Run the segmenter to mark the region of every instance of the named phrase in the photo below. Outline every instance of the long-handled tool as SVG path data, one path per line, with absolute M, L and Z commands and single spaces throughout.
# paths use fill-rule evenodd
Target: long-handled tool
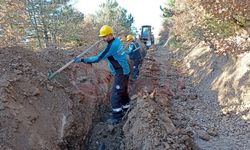
M 66 68 L 75 61 L 74 60 L 73 58 L 72 60 L 56 71 L 54 73 L 51 71 L 48 72 L 48 80 L 50 80 L 54 78 L 55 76 Z M 100 40 L 98 41 L 90 47 L 83 52 L 76 57 L 80 57 L 87 53 L 89 51 L 103 40 Z

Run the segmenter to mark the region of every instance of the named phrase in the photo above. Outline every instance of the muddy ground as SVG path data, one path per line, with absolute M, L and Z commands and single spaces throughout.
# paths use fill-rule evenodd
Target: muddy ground
M 186 70 L 176 64 L 176 59 L 173 54 L 165 48 L 155 46 L 148 50 L 142 66 L 139 79 L 135 82 L 129 82 L 129 92 L 132 100 L 131 107 L 119 125 L 109 125 L 104 122 L 109 116 L 110 112 L 109 99 L 109 89 L 112 78 L 106 68 L 105 63 L 91 65 L 81 64 L 73 64 L 61 73 L 54 79 L 50 81 L 47 78 L 47 73 L 49 69 L 58 69 L 62 66 L 74 56 L 78 55 L 82 51 L 78 49 L 70 51 L 52 49 L 48 49 L 36 52 L 19 47 L 14 47 L 4 48 L 0 50 L 0 93 L 1 97 L 0 106 L 0 149 L 32 149 L 36 150 L 48 149 L 83 150 L 88 149 L 92 150 L 99 149 L 145 149 L 149 150 L 176 149 L 249 149 L 249 138 L 249 124 L 238 116 L 231 114 L 226 114 L 222 112 L 218 103 L 217 95 L 203 86 L 195 84 L 194 80 L 194 76 L 188 76 Z

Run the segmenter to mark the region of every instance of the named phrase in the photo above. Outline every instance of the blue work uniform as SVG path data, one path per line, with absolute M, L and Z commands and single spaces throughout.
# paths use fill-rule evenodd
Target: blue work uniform
M 140 52 L 140 48 L 139 44 L 135 41 L 133 41 L 135 40 L 131 41 L 129 45 L 128 50 L 129 59 L 132 60 L 133 64 L 133 79 L 137 79 L 139 75 L 139 69 L 142 61 L 142 57 Z
M 114 76 L 114 80 L 112 85 L 111 94 L 111 103 L 113 112 L 118 112 L 122 111 L 123 106 L 127 106 L 129 103 L 130 99 L 128 93 L 128 83 L 130 70 L 128 60 L 127 62 L 126 54 L 122 54 L 118 52 L 122 49 L 123 49 L 123 46 L 121 42 L 118 38 L 114 38 L 110 41 L 109 41 L 105 48 L 99 53 L 97 55 L 85 58 L 82 60 L 86 63 L 94 63 L 106 59 L 110 70 L 112 75 Z

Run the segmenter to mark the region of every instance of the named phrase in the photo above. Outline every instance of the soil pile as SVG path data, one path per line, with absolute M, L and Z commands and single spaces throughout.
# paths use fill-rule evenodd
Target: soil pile
M 126 149 L 190 149 L 193 147 L 192 140 L 188 131 L 182 128 L 179 128 L 174 125 L 171 116 L 170 98 L 174 94 L 169 84 L 168 80 L 166 80 L 166 70 L 164 62 L 156 61 L 162 58 L 158 50 L 154 49 L 150 49 L 143 63 L 141 74 L 139 80 L 135 83 L 136 87 L 135 89 L 136 93 L 137 100 L 134 101 L 133 108 L 129 114 L 128 113 L 128 118 L 123 128 L 124 132 L 125 140 L 125 145 Z
M 50 81 L 47 80 L 47 73 L 50 68 L 54 68 L 58 69 L 64 65 L 71 57 L 80 54 L 77 50 L 73 52 L 54 49 L 48 49 L 36 53 L 30 50 L 19 47 L 12 47 L 10 48 L 4 48 L 0 50 L 0 96 L 0 130 L 0 149 L 58 149 L 65 148 L 80 149 L 81 144 L 85 138 L 92 125 L 92 119 L 95 118 L 95 114 L 99 104 L 104 102 L 107 96 L 110 75 L 106 70 L 102 69 L 95 70 L 96 66 L 92 66 L 81 64 L 77 65 L 73 65 L 63 71 L 54 79 Z
M 101 112 L 100 117 L 95 123 L 88 137 L 85 145 L 88 150 L 104 149 L 114 150 L 118 149 L 122 150 L 131 149 L 146 149 L 150 150 L 161 149 L 190 149 L 194 147 L 190 132 L 182 127 L 177 127 L 173 124 L 170 103 L 170 99 L 174 94 L 169 83 L 166 79 L 166 68 L 163 66 L 170 66 L 162 62 L 156 61 L 161 58 L 161 56 L 155 46 L 148 51 L 141 68 L 139 79 L 137 81 L 129 83 L 129 91 L 131 98 L 131 107 L 128 112 L 124 117 L 122 122 L 117 125 L 108 125 L 105 121 L 108 117 L 110 112 L 108 107 L 101 107 L 100 112 Z M 167 70 L 173 74 L 177 71 L 169 67 L 171 71 Z
M 0 68 L 0 128 L 0 149 L 75 149 L 79 150 L 104 148 L 109 149 L 155 149 L 212 149 L 229 149 L 248 148 L 249 125 L 247 117 L 249 113 L 243 108 L 248 108 L 246 97 L 242 97 L 241 105 L 232 111 L 232 101 L 226 101 L 226 92 L 230 92 L 230 87 L 223 87 L 228 91 L 223 91 L 218 82 L 235 82 L 229 78 L 224 78 L 223 72 L 231 71 L 219 66 L 225 66 L 239 68 L 244 60 L 249 60 L 249 54 L 241 57 L 235 63 L 232 59 L 222 57 L 210 59 L 206 59 L 208 55 L 201 57 L 194 57 L 198 55 L 205 55 L 206 50 L 197 48 L 203 52 L 198 53 L 192 50 L 185 60 L 185 64 L 192 67 L 186 70 L 184 66 L 180 67 L 183 62 L 177 61 L 174 54 L 163 47 L 149 49 L 141 67 L 140 75 L 137 81 L 129 83 L 129 92 L 132 99 L 131 107 L 121 123 L 113 126 L 105 123 L 110 114 L 109 99 L 109 85 L 112 78 L 102 63 L 97 65 L 73 64 L 58 75 L 55 79 L 48 81 L 46 72 L 51 68 L 59 68 L 74 56 L 80 53 L 80 50 L 66 51 L 54 49 L 48 49 L 36 53 L 32 51 L 18 47 L 0 49 L 0 56 L 1 61 Z M 201 71 L 198 71 L 200 62 L 206 62 L 211 65 Z M 249 73 L 247 69 L 240 79 L 244 80 Z M 188 76 L 188 71 L 192 71 L 193 79 Z M 241 82 L 236 82 L 242 87 L 247 86 Z M 235 68 L 233 75 L 241 72 Z M 236 98 L 240 96 L 230 94 Z M 243 66 L 249 66 L 248 62 Z M 212 89 L 217 90 L 216 94 Z

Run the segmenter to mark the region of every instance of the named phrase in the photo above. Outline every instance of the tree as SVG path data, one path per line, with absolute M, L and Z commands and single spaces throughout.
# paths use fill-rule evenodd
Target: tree
M 100 10 L 96 12 L 95 16 L 97 19 L 95 20 L 96 24 L 98 24 L 101 26 L 105 24 L 107 24 L 113 27 L 114 30 L 117 31 L 122 34 L 126 32 L 132 32 L 132 30 L 131 28 L 134 21 L 133 16 L 130 14 L 128 14 L 127 10 L 119 6 L 119 5 L 116 0 L 107 0 L 106 2 L 100 5 Z
M 25 39 L 23 37 L 25 33 L 25 28 L 26 28 L 28 23 L 27 23 L 26 19 L 27 17 L 25 13 L 25 6 L 23 1 L 17 0 L 7 0 L 9 1 L 4 0 L 0 0 L 0 45 L 3 46 L 7 46 L 18 45 L 23 44 Z
M 173 16 L 174 14 L 173 9 L 175 5 L 175 0 L 169 0 L 167 4 L 163 7 L 164 6 L 160 6 L 160 8 L 163 14 L 163 17 L 167 19 Z
M 120 24 L 120 25 L 125 32 L 128 33 L 132 32 L 133 28 L 132 25 L 134 21 L 134 19 L 132 15 L 127 13 L 127 10 L 123 8 L 122 7 L 120 13 L 118 17 L 119 18 L 118 20 Z
M 33 28 L 29 28 L 27 32 L 28 33 L 27 38 L 28 38 L 32 41 L 37 40 L 39 44 L 39 47 L 42 47 L 41 40 L 47 48 L 50 45 L 56 45 L 60 44 L 64 42 L 71 42 L 71 40 L 75 41 L 77 36 L 73 35 L 77 33 L 79 29 L 79 25 L 82 21 L 84 17 L 84 15 L 74 10 L 72 6 L 67 4 L 68 0 L 26 0 L 26 9 L 29 15 L 29 21 Z

